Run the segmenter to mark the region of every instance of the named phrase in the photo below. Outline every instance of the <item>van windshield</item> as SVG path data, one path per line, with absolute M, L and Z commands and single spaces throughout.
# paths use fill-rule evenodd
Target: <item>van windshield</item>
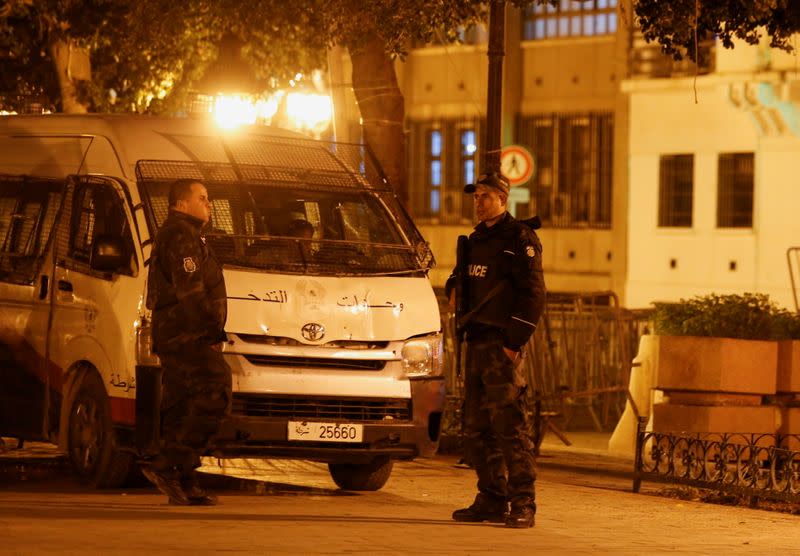
M 432 262 L 426 245 L 421 246 L 402 224 L 396 213 L 400 208 L 394 196 L 387 193 L 356 188 L 329 188 L 256 184 L 205 182 L 212 204 L 212 219 L 206 229 L 207 242 L 224 265 L 262 269 L 286 273 L 326 275 L 412 275 L 425 272 Z M 143 183 L 143 195 L 151 226 L 158 229 L 168 215 L 168 183 Z

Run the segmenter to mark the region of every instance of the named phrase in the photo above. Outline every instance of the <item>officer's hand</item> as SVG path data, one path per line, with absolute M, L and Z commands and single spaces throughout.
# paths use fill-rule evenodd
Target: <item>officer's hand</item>
M 449 298 L 448 305 L 451 312 L 455 312 L 455 290 L 452 290 Z
M 516 365 L 519 360 L 521 353 L 520 351 L 516 351 L 505 347 L 503 347 L 503 349 L 505 353 L 509 358 L 511 360 L 512 364 Z

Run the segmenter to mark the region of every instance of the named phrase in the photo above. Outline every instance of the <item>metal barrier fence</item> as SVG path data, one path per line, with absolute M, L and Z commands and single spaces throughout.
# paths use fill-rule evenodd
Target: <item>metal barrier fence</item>
M 628 389 L 631 365 L 640 334 L 647 332 L 650 311 L 632 311 L 619 307 L 618 298 L 611 292 L 574 294 L 553 294 L 549 296 L 546 310 L 534 335 L 524 349 L 524 364 L 529 386 L 529 394 L 549 422 L 554 418 L 560 421 L 560 429 L 585 426 L 587 422 L 576 419 L 581 413 L 597 431 L 608 430 L 615 425 L 623 410 Z M 448 401 L 446 428 L 459 425 L 461 401 L 463 397 L 463 376 L 459 376 L 454 365 L 454 319 L 450 314 L 444 323 L 445 337 L 445 354 Z M 558 434 L 558 429 L 551 423 L 551 428 Z
M 633 491 L 638 493 L 643 479 L 681 484 L 751 497 L 751 503 L 760 498 L 800 503 L 800 435 L 708 433 L 658 433 L 645 431 L 647 417 L 640 418 L 634 474 Z

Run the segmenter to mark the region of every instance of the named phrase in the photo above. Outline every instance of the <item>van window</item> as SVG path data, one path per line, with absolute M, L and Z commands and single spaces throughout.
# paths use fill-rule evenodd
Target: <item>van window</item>
M 381 193 L 353 188 L 283 187 L 261 184 L 221 183 L 206 182 L 212 204 L 212 218 L 206 234 L 209 243 L 223 264 L 293 273 L 332 275 L 351 274 L 361 275 L 414 274 L 426 270 L 417 258 L 415 250 L 403 234 L 396 220 L 389 211 Z M 143 183 L 145 203 L 155 227 L 161 226 L 167 214 L 168 183 Z
M 133 240 L 122 200 L 110 183 L 79 183 L 75 190 L 72 207 L 68 257 L 74 268 L 82 272 L 102 276 L 106 273 L 92 271 L 89 267 L 94 241 L 101 236 L 121 238 L 128 253 L 133 254 Z M 136 270 L 131 256 L 131 265 L 127 268 L 120 269 L 119 273 L 133 276 Z
M 0 280 L 13 283 L 24 284 L 31 284 L 40 270 L 46 248 L 59 210 L 61 206 L 64 188 L 64 181 L 13 177 L 0 177 L 0 257 Z

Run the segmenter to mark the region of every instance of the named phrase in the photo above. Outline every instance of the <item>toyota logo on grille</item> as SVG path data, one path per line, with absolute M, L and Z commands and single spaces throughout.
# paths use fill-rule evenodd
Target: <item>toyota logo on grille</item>
M 307 323 L 302 327 L 301 331 L 304 338 L 310 341 L 315 341 L 319 340 L 323 338 L 325 334 L 325 329 L 323 325 L 316 323 Z

